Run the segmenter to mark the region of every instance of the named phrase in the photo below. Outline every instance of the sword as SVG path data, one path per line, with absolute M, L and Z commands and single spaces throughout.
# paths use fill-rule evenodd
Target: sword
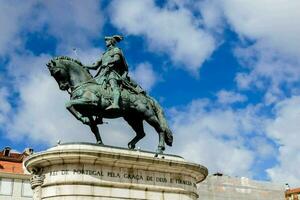
M 124 85 L 129 88 L 131 89 L 138 94 L 140 93 L 136 90 L 136 88 L 131 85 L 128 80 L 125 80 L 127 79 L 123 77 L 114 70 L 111 71 L 115 71 L 114 72 L 122 81 L 123 85 Z

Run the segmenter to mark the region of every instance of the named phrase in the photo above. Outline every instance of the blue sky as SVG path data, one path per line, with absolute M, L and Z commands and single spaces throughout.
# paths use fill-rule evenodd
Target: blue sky
M 86 64 L 92 64 L 105 49 L 103 39 L 105 35 L 121 34 L 126 38 L 119 43 L 128 62 L 131 76 L 162 104 L 174 135 L 174 147 L 167 149 L 167 153 L 179 154 L 189 160 L 200 163 L 208 167 L 210 173 L 220 172 L 233 176 L 244 176 L 260 180 L 268 180 L 281 184 L 288 183 L 295 187 L 300 185 L 299 177 L 300 153 L 299 137 L 300 123 L 300 27 L 298 22 L 299 16 L 300 2 L 296 0 L 283 1 L 279 0 L 170 0 L 160 1 L 148 0 L 76 1 L 30 1 L 0 1 L 0 83 L 0 143 L 2 147 L 9 146 L 21 152 L 26 147 L 32 147 L 37 151 L 44 150 L 53 145 L 59 140 L 63 142 L 78 141 L 94 142 L 94 139 L 88 128 L 78 122 L 63 106 L 69 95 L 59 89 L 54 79 L 50 77 L 45 65 L 53 56 L 66 55 L 79 59 Z M 99 126 L 104 142 L 110 145 L 125 146 L 133 136 L 133 131 L 122 119 L 108 120 L 108 124 Z M 147 137 L 138 144 L 144 150 L 155 150 L 157 142 L 157 133 L 145 123 Z M 77 48 L 77 56 L 73 53 L 72 48 Z

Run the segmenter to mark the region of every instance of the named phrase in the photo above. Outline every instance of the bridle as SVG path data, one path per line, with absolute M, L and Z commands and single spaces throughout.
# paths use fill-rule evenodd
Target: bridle
M 55 61 L 51 60 L 51 64 L 49 63 L 46 64 L 49 70 L 50 71 L 52 76 L 55 77 L 52 75 L 56 74 L 52 72 L 57 71 L 58 68 L 58 70 L 62 70 L 66 71 L 66 68 L 61 66 L 56 65 Z M 72 87 L 68 86 L 70 88 L 66 90 L 71 96 L 71 91 L 68 90 Z

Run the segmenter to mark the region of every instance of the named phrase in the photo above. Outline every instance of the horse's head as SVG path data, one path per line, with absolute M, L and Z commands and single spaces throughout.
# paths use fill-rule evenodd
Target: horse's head
M 70 78 L 67 67 L 64 62 L 63 62 L 58 58 L 53 58 L 55 59 L 51 59 L 46 65 L 48 68 L 50 72 L 51 76 L 53 76 L 55 80 L 56 80 L 58 84 L 60 89 L 63 90 L 67 90 L 71 87 L 70 86 L 69 82 Z
M 63 90 L 68 90 L 69 88 L 73 88 L 83 83 L 84 82 L 92 80 L 92 76 L 89 72 L 80 61 L 71 58 L 66 56 L 60 56 L 55 58 L 54 58 L 47 63 L 48 68 L 52 76 L 54 77 L 58 84 L 60 89 Z

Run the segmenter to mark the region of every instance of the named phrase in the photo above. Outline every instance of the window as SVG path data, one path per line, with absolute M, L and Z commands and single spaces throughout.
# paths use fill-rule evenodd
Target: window
M 25 179 L 22 183 L 22 196 L 25 197 L 31 197 L 33 196 L 33 192 L 31 188 L 30 182 L 26 180 L 25 182 Z
M 5 157 L 9 157 L 11 149 L 10 147 L 5 147 L 4 151 L 4 155 Z
M 13 184 L 13 180 L 11 179 L 3 178 L 1 179 L 0 180 L 0 195 L 12 195 Z

